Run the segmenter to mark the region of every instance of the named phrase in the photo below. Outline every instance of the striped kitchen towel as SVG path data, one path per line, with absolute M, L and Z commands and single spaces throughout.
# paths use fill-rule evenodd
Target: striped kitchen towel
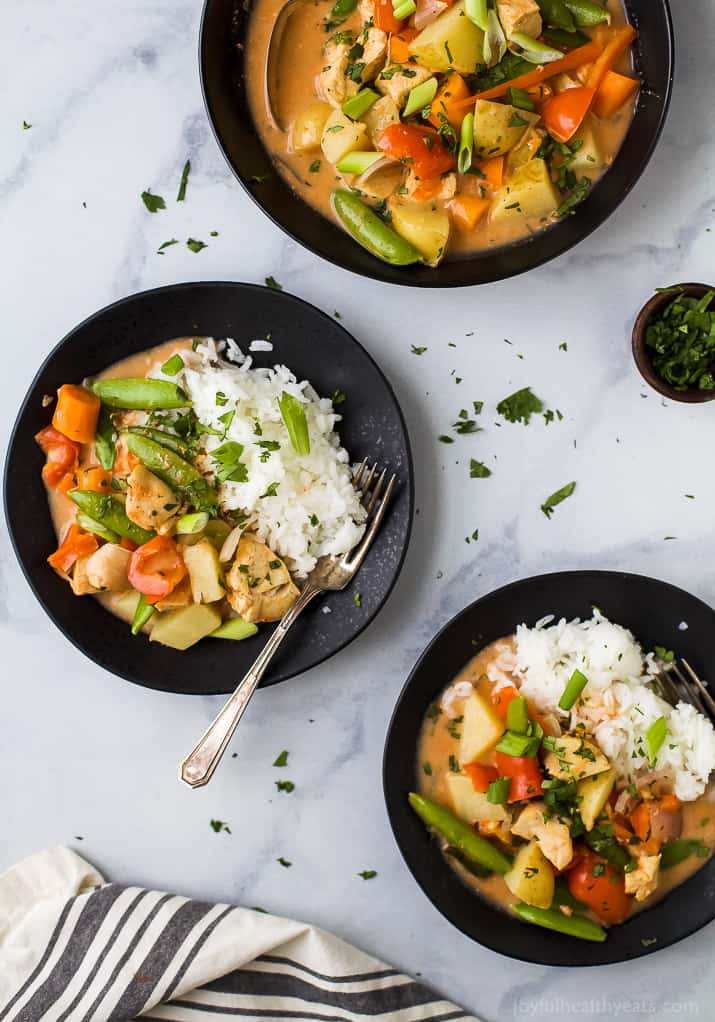
M 96 870 L 68 849 L 58 848 L 36 854 L 0 876 L 0 1022 L 127 1022 L 138 1017 L 173 1022 L 223 1022 L 227 1019 L 338 1022 L 439 1022 L 476 1020 L 419 983 L 315 927 L 249 909 L 220 904 L 213 905 L 155 891 L 106 883 Z

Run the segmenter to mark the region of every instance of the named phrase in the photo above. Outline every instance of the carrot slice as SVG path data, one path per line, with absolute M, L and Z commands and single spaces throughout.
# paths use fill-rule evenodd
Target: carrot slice
M 100 407 L 100 402 L 98 397 L 86 388 L 70 384 L 65 384 L 58 389 L 58 399 L 52 421 L 53 427 L 70 439 L 79 443 L 87 443 L 93 440 L 96 430 Z
M 444 116 L 454 128 L 459 129 L 467 111 L 458 106 L 458 101 L 469 97 L 469 89 L 463 77 L 455 72 L 450 74 L 437 93 L 431 105 L 429 120 L 438 130 L 442 125 Z
M 457 227 L 463 231 L 472 231 L 485 215 L 491 204 L 491 199 L 468 195 L 459 195 L 452 199 L 448 204 L 449 211 Z
M 504 178 L 504 165 L 505 161 L 503 156 L 499 156 L 483 160 L 478 163 L 478 168 L 485 177 L 480 181 L 494 192 L 502 187 Z
M 634 94 L 640 86 L 640 82 L 636 79 L 622 75 L 610 69 L 604 77 L 597 91 L 593 108 L 596 115 L 600 118 L 609 118 L 615 115 Z
M 76 474 L 77 480 L 76 486 L 82 490 L 90 490 L 101 493 L 107 493 L 111 492 L 111 487 L 112 473 L 99 466 L 91 466 L 79 470 Z
M 599 56 L 595 59 L 587 79 L 586 84 L 589 88 L 598 89 L 607 73 L 623 53 L 627 51 L 637 37 L 637 32 L 631 25 L 627 25 L 615 31 Z
M 584 64 L 597 62 L 604 51 L 597 43 L 591 42 L 579 48 L 572 50 L 561 59 L 545 65 L 540 66 L 529 72 L 515 78 L 501 83 L 493 88 L 474 95 L 455 104 L 460 109 L 466 109 L 478 99 L 490 100 L 506 95 L 511 88 L 526 90 L 558 74 L 574 70 Z

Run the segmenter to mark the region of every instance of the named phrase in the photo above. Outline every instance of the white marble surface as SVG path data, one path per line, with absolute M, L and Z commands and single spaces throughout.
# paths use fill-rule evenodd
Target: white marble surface
M 131 292 L 174 281 L 221 279 L 261 281 L 271 273 L 291 292 L 343 316 L 343 323 L 373 352 L 396 387 L 409 424 L 416 458 L 419 515 L 404 574 L 388 606 L 367 633 L 331 663 L 255 698 L 230 757 L 208 790 L 192 794 L 176 782 L 175 764 L 218 707 L 218 700 L 172 697 L 136 689 L 88 663 L 49 623 L 24 583 L 4 533 L 0 531 L 0 630 L 2 654 L 0 869 L 43 846 L 67 841 L 117 881 L 154 885 L 212 899 L 233 899 L 316 922 L 429 981 L 486 1019 L 643 1016 L 711 1018 L 715 979 L 709 969 L 712 926 L 681 945 L 633 964 L 591 971 L 546 969 L 513 963 L 473 944 L 442 920 L 416 888 L 394 845 L 383 806 L 379 764 L 388 717 L 404 678 L 431 634 L 469 601 L 508 580 L 546 570 L 580 566 L 630 569 L 666 578 L 713 602 L 713 503 L 712 442 L 715 408 L 664 404 L 636 375 L 627 344 L 633 314 L 655 285 L 713 278 L 715 181 L 711 108 L 715 10 L 710 0 L 674 0 L 678 50 L 677 84 L 667 130 L 648 171 L 616 216 L 578 249 L 528 276 L 485 288 L 437 293 L 390 289 L 334 269 L 287 240 L 248 199 L 224 165 L 204 116 L 197 74 L 198 0 L 63 0 L 4 4 L 0 109 L 0 217 L 4 367 L 0 379 L 0 437 L 4 446 L 17 408 L 40 360 L 70 327 L 103 305 Z M 566 415 L 561 424 L 493 427 L 495 401 L 526 384 Z M 447 448 L 436 439 L 472 399 L 484 400 L 488 431 Z M 150 216 L 138 199 L 144 187 L 173 198 L 183 161 L 190 156 L 193 167 L 186 202 Z M 548 522 L 538 509 L 544 497 L 573 477 L 578 491 Z M 272 759 L 289 748 L 293 795 L 276 795 Z M 209 243 L 199 255 L 177 245 L 159 258 L 158 243 L 191 235 Z M 489 481 L 467 479 L 468 457 L 484 458 L 495 470 Z M 230 822 L 232 835 L 211 832 L 212 816 Z M 366 867 L 380 872 L 368 883 L 355 875 Z M 429 347 L 421 358 L 410 354 L 410 343 Z M 275 863 L 279 854 L 294 862 L 290 870 Z M 463 541 L 477 527 L 478 544 Z

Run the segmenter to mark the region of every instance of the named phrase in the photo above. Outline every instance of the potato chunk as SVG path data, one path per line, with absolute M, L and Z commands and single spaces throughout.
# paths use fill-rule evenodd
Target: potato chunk
M 320 148 L 322 134 L 325 123 L 333 110 L 329 104 L 316 100 L 303 110 L 294 121 L 291 132 L 291 147 L 294 152 L 309 152 Z
M 280 620 L 292 605 L 299 594 L 283 561 L 274 554 L 267 545 L 250 535 L 244 535 L 239 542 L 234 561 L 226 580 L 228 588 L 227 597 L 234 610 L 245 620 L 250 622 L 273 621 Z
M 520 849 L 516 856 L 511 870 L 503 876 L 508 888 L 516 898 L 529 905 L 541 908 L 549 908 L 553 900 L 555 883 L 553 869 L 541 850 L 538 842 L 534 840 Z
M 150 641 L 159 643 L 181 651 L 186 650 L 219 627 L 221 623 L 221 615 L 213 606 L 192 604 L 183 608 L 156 615 L 152 618 L 154 622 L 150 635 Z
M 594 742 L 580 735 L 567 734 L 553 740 L 553 748 L 548 751 L 544 763 L 547 771 L 552 777 L 567 781 L 578 780 L 610 770 L 610 762 Z
M 495 746 L 505 731 L 505 725 L 490 702 L 476 690 L 464 701 L 463 718 L 459 756 L 460 763 L 467 764 L 476 761 Z
M 336 164 L 346 155 L 354 150 L 366 148 L 366 128 L 363 123 L 353 121 L 347 117 L 339 110 L 335 110 L 325 122 L 321 140 L 321 145 L 325 158 L 332 164 Z
M 476 792 L 470 779 L 467 775 L 450 772 L 446 778 L 455 814 L 471 825 L 477 822 L 501 822 L 507 819 L 508 813 L 503 805 L 490 803 L 485 792 Z
M 161 480 L 143 465 L 136 465 L 128 476 L 127 485 L 126 513 L 132 522 L 146 529 L 157 529 L 169 520 L 179 508 L 180 502 L 170 487 Z
M 222 599 L 224 595 L 224 588 L 221 582 L 221 572 L 218 553 L 215 547 L 207 538 L 203 537 L 196 544 L 183 546 L 183 558 L 189 573 L 191 585 L 191 591 L 194 602 L 199 604 L 212 603 Z
M 474 139 L 476 151 L 482 157 L 493 157 L 505 154 L 519 144 L 527 130 L 539 120 L 539 115 L 528 111 L 520 110 L 508 104 L 478 99 L 475 106 Z
M 542 159 L 534 158 L 526 163 L 508 182 L 499 194 L 491 212 L 491 217 L 494 222 L 518 221 L 526 218 L 542 222 L 548 219 L 558 207 L 561 201 L 549 174 L 547 165 Z
M 466 15 L 464 0 L 459 1 L 441 14 L 418 34 L 409 45 L 410 52 L 419 63 L 433 72 L 446 72 L 451 68 L 463 74 L 474 74 L 478 64 L 482 62 L 484 34 Z
M 616 778 L 616 771 L 612 768 L 598 774 L 577 782 L 577 793 L 579 800 L 579 813 L 587 831 L 591 830 L 602 811 L 613 789 Z
M 392 218 L 392 225 L 397 232 L 417 249 L 429 265 L 435 266 L 440 262 L 446 248 L 450 231 L 450 217 L 444 209 L 410 205 L 392 199 L 388 205 Z

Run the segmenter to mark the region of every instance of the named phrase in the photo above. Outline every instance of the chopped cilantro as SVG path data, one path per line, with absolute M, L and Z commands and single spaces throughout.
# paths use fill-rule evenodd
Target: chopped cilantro
M 189 160 L 186 160 L 182 172 L 178 191 L 176 201 L 180 202 L 185 200 L 188 179 L 191 168 L 191 164 Z
M 288 780 L 276 780 L 275 783 L 278 791 L 281 792 L 291 793 L 295 790 L 295 785 L 292 781 Z
M 162 243 L 157 250 L 157 254 L 164 254 L 164 250 L 178 243 L 178 239 L 172 238 Z
M 288 750 L 282 750 L 276 758 L 272 765 L 275 767 L 283 767 L 287 765 L 288 758 L 289 754 Z
M 555 507 L 563 501 L 572 495 L 576 487 L 576 482 L 572 481 L 550 495 L 540 507 L 543 513 L 549 518 L 553 515 Z
M 197 253 L 208 246 L 202 241 L 192 238 L 188 238 L 186 243 L 188 248 L 193 252 Z
M 360 593 L 356 592 L 354 595 L 354 603 L 356 607 L 360 608 L 362 605 L 362 598 Z
M 321 164 L 321 159 L 315 159 L 310 165 L 308 169 L 312 173 L 316 173 L 320 170 Z
M 532 414 L 543 412 L 543 402 L 532 392 L 530 387 L 526 387 L 508 396 L 498 403 L 497 412 L 510 422 L 514 423 L 521 422 L 527 426 Z
M 210 825 L 213 831 L 216 833 L 222 832 L 231 833 L 231 830 L 228 824 L 224 821 L 216 819 L 210 820 Z
M 376 871 L 371 869 L 366 869 L 357 874 L 360 877 L 365 880 L 370 880 L 378 875 Z
M 292 862 L 289 861 L 282 856 L 275 860 L 281 865 L 286 868 L 292 867 Z
M 214 463 L 214 469 L 217 479 L 221 482 L 246 482 L 248 478 L 247 466 L 240 459 L 243 452 L 243 445 L 235 441 L 227 441 L 211 452 L 210 456 Z
M 25 120 L 23 120 L 22 126 L 23 130 L 28 130 L 32 128 L 34 126 L 30 123 L 29 123 Z
M 282 291 L 283 289 L 282 285 L 272 276 L 265 277 L 265 285 L 270 289 L 278 291 Z
M 490 477 L 492 473 L 490 469 L 483 463 L 472 458 L 470 461 L 470 478 L 485 478 Z
M 268 497 L 274 497 L 277 495 L 277 491 L 279 484 L 278 482 L 272 482 L 267 488 L 265 492 L 260 495 L 260 499 Z
M 411 352 L 416 355 L 422 355 L 429 349 L 425 346 L 417 346 L 413 344 L 411 346 Z
M 165 200 L 159 195 L 152 194 L 150 190 L 147 189 L 141 193 L 141 198 L 147 210 L 151 213 L 155 213 L 158 211 L 166 208 Z

